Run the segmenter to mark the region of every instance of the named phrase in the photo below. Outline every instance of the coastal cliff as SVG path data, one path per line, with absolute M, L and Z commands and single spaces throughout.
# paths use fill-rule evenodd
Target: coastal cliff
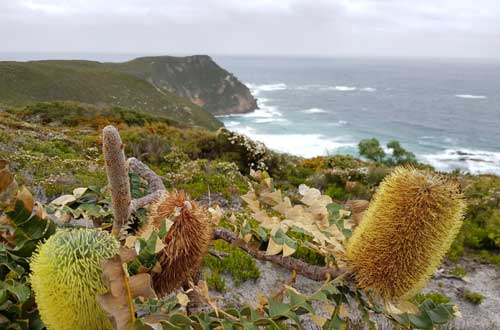
M 219 115 L 250 112 L 257 109 L 257 103 L 247 87 L 232 74 L 221 67 L 210 57 L 204 55 L 196 55 L 184 57 L 161 56 L 153 57 L 141 57 L 125 63 L 107 64 L 110 68 L 136 76 L 149 82 L 159 89 L 170 92 L 187 99 L 214 115 Z

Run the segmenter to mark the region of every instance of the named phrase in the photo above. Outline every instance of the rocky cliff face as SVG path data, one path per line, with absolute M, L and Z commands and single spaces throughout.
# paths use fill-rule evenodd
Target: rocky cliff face
M 207 111 L 216 115 L 251 112 L 257 108 L 256 99 L 251 95 L 250 90 L 233 75 L 215 63 L 209 56 L 203 55 L 194 55 L 196 56 L 180 57 L 163 56 L 155 57 L 143 57 L 124 63 L 110 65 L 114 69 L 134 75 L 148 81 L 158 89 L 171 92 L 183 97 L 200 106 Z

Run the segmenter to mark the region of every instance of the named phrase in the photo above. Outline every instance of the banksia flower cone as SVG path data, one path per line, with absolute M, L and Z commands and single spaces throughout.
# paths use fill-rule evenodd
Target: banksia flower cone
M 159 252 L 159 261 L 161 265 L 161 272 L 157 273 L 153 273 L 153 285 L 155 290 L 158 295 L 162 296 L 176 289 L 189 280 L 193 278 L 199 268 L 203 258 L 206 254 L 212 237 L 212 230 L 209 216 L 207 211 L 203 208 L 198 207 L 196 203 L 188 199 L 187 195 L 183 192 L 174 191 L 169 193 L 164 193 L 158 201 L 152 205 L 149 214 L 149 225 L 157 230 L 161 227 L 162 223 L 165 219 L 169 219 L 174 222 L 163 240 L 165 246 L 163 250 Z
M 359 287 L 371 290 L 387 300 L 395 301 L 409 298 L 421 289 L 439 265 L 461 226 L 465 205 L 457 185 L 436 174 L 411 168 L 398 167 L 381 184 L 363 217 L 359 226 L 355 231 L 347 246 L 347 255 Z
M 97 302 L 97 296 L 108 291 L 101 278 L 102 270 L 100 262 L 118 253 L 119 242 L 105 231 L 82 229 L 80 230 L 63 230 L 56 233 L 41 245 L 31 261 L 30 265 L 32 272 L 31 281 L 41 318 L 48 330 L 64 330 L 113 329 L 113 326 Z

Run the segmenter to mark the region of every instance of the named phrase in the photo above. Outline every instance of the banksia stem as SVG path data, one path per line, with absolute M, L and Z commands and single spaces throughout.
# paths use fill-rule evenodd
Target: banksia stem
M 101 277 L 102 273 L 101 262 L 113 256 L 118 252 L 119 244 L 117 240 L 105 231 L 82 229 L 75 229 L 71 230 L 62 230 L 53 235 L 40 247 L 31 260 L 30 265 L 32 271 L 31 282 L 40 315 L 48 330 L 81 330 L 96 329 L 105 330 L 114 328 L 97 301 L 97 296 L 103 294 L 108 291 Z
M 398 167 L 383 181 L 348 244 L 347 253 L 352 269 L 355 273 L 358 284 L 361 288 L 370 289 L 385 299 L 393 301 L 409 298 L 423 287 L 438 266 L 461 227 L 465 205 L 457 185 L 446 180 L 442 176 L 426 171 L 420 171 L 413 168 Z
M 153 284 L 156 292 L 160 297 L 178 288 L 183 284 L 194 277 L 201 264 L 203 257 L 207 254 L 212 235 L 212 230 L 210 220 L 208 213 L 204 208 L 198 207 L 196 203 L 188 199 L 187 195 L 183 192 L 174 191 L 169 193 L 164 193 L 157 202 L 151 205 L 149 216 L 149 224 L 147 224 L 157 231 L 162 226 L 162 222 L 166 219 L 170 219 L 174 222 L 163 240 L 165 247 L 159 254 L 159 261 L 161 265 L 161 272 L 157 273 L 153 273 Z
M 124 152 L 124 148 L 119 133 L 112 125 L 103 128 L 103 150 L 107 176 L 111 191 L 111 197 L 114 219 L 112 231 L 112 235 L 119 238 L 123 225 L 127 223 L 130 214 L 129 209 L 131 201 L 130 185 Z

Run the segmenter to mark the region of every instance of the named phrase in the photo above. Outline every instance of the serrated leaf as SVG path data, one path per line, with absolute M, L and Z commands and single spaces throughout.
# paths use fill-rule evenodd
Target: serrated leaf
M 73 202 L 77 200 L 76 199 L 74 195 L 63 195 L 53 200 L 50 204 L 58 206 L 63 206 Z
M 177 294 L 176 297 L 180 305 L 186 307 L 190 301 L 188 296 L 183 292 L 181 292 Z
M 75 188 L 72 193 L 76 200 L 77 199 L 83 196 L 88 189 L 89 188 L 83 187 L 78 187 L 80 188 Z
M 24 186 L 22 186 L 18 191 L 16 197 L 16 199 L 22 201 L 24 205 L 24 206 L 29 213 L 31 213 L 34 207 L 35 203 L 34 199 L 30 191 Z
M 274 238 L 271 238 L 268 243 L 268 246 L 266 251 L 266 255 L 276 255 L 280 253 L 283 249 L 283 245 L 281 244 L 276 243 L 274 240 Z

